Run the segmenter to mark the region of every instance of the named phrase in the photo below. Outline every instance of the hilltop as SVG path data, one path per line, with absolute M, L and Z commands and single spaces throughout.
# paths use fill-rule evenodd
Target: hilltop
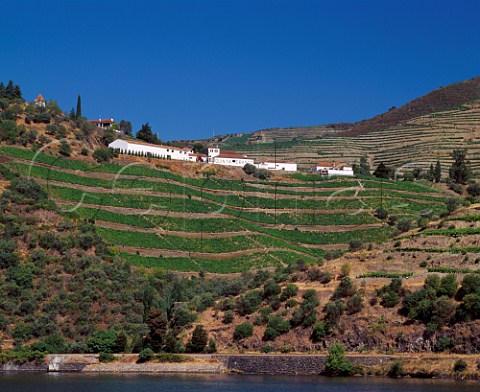
M 234 149 L 258 160 L 278 156 L 298 163 L 300 168 L 307 169 L 317 162 L 334 159 L 349 164 L 359 161 L 360 157 L 367 156 L 372 166 L 376 166 L 381 162 L 397 168 L 405 167 L 409 170 L 417 168 L 427 171 L 430 165 L 440 159 L 444 175 L 452 160 L 450 155 L 453 149 L 460 148 L 466 149 L 473 168 L 476 173 L 480 170 L 480 155 L 478 139 L 480 115 L 480 77 L 472 79 L 440 88 L 399 108 L 393 108 L 389 111 L 369 119 L 353 124 L 333 124 L 324 126 L 281 128 L 258 131 L 252 134 L 228 135 L 201 142 L 205 143 L 212 142 L 224 148 Z

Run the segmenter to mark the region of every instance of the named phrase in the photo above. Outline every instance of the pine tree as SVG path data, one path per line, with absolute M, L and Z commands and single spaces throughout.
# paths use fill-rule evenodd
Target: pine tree
M 434 179 L 437 184 L 438 183 L 441 181 L 441 165 L 439 160 L 438 159 L 435 168 L 434 175 Z
M 73 120 L 77 117 L 76 116 L 74 108 L 72 108 L 69 115 L 70 119 Z
M 79 94 L 77 100 L 76 116 L 74 117 L 79 118 L 82 116 L 81 101 L 81 97 Z

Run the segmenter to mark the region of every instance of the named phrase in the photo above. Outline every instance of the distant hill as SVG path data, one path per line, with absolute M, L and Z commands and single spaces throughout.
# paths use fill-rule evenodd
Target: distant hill
M 388 128 L 404 123 L 416 117 L 423 116 L 431 113 L 454 109 L 458 108 L 467 103 L 480 99 L 480 77 L 476 77 L 468 80 L 452 84 L 448 86 L 440 88 L 429 93 L 422 97 L 413 100 L 402 106 L 376 116 L 372 118 L 355 123 L 352 128 L 349 129 L 343 134 L 348 135 L 357 135 Z

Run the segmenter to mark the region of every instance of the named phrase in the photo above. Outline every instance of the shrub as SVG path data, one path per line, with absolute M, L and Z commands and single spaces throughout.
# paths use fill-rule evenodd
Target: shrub
M 397 378 L 402 376 L 404 372 L 403 368 L 403 364 L 402 361 L 398 360 L 396 360 L 391 363 L 389 370 L 387 374 L 388 376 L 393 378 Z
M 237 325 L 234 332 L 234 340 L 238 341 L 249 337 L 252 336 L 253 332 L 253 325 L 248 322 L 244 322 L 244 323 Z
M 113 354 L 109 353 L 105 353 L 101 352 L 100 354 L 99 352 L 99 361 L 103 363 L 106 363 L 114 361 L 115 358 Z
M 289 331 L 291 327 L 289 320 L 285 320 L 278 316 L 274 316 L 269 319 L 263 338 L 263 340 L 267 341 L 269 340 L 273 340 L 280 335 Z
M 448 214 L 450 214 L 454 212 L 458 207 L 461 203 L 461 202 L 459 199 L 455 198 L 446 198 L 444 202 L 446 206 Z
M 358 251 L 362 249 L 363 249 L 363 242 L 360 240 L 356 239 L 349 241 L 349 251 Z
M 263 298 L 268 298 L 272 296 L 280 294 L 281 290 L 281 287 L 272 279 L 270 279 L 265 282 L 264 287 Z
M 144 348 L 138 355 L 138 362 L 141 363 L 147 362 L 153 359 L 154 355 L 154 351 L 150 348 Z
M 345 359 L 345 347 L 339 343 L 335 343 L 330 347 L 326 361 L 325 368 L 325 374 L 329 376 L 342 376 L 349 375 L 352 371 L 352 365 L 349 361 Z
M 467 191 L 471 197 L 479 197 L 480 195 L 480 184 L 474 183 L 467 185 Z
M 247 163 L 243 168 L 243 171 L 248 175 L 253 175 L 256 171 L 257 169 L 255 165 Z
M 326 335 L 326 330 L 325 323 L 323 322 L 319 322 L 314 325 L 313 330 L 311 335 L 311 339 L 315 342 L 318 342 L 322 340 Z
M 399 220 L 396 226 L 399 231 L 403 233 L 409 231 L 411 228 L 411 221 L 408 219 L 402 219 L 400 220 Z
M 454 365 L 453 369 L 455 373 L 457 373 L 465 371 L 467 369 L 468 365 L 465 360 L 461 359 L 458 359 L 454 364 Z
M 223 318 L 223 322 L 224 324 L 228 324 L 232 323 L 232 322 L 234 318 L 234 313 L 230 310 L 228 310 L 224 312 Z
M 94 353 L 98 353 L 102 352 L 107 353 L 111 353 L 117 337 L 117 335 L 114 331 L 110 330 L 100 330 L 93 334 L 87 341 L 87 345 L 89 352 Z
M 93 158 L 97 160 L 97 162 L 101 163 L 105 163 L 110 161 L 114 156 L 113 150 L 108 148 L 96 148 L 92 155 Z
M 357 293 L 347 301 L 346 308 L 347 315 L 348 314 L 353 314 L 357 313 L 361 311 L 363 307 L 363 300 L 361 296 Z
M 256 310 L 262 301 L 262 293 L 258 290 L 252 290 L 243 295 L 238 298 L 236 304 L 236 309 L 239 314 L 243 316 L 250 314 L 256 311 Z
M 343 278 L 342 278 L 333 295 L 332 298 L 335 299 L 349 297 L 353 296 L 356 292 L 356 290 L 353 282 L 349 277 L 345 277 Z
M 378 207 L 376 210 L 374 215 L 379 219 L 383 220 L 387 218 L 388 216 L 388 211 L 382 207 Z
M 287 286 L 285 286 L 280 296 L 280 300 L 283 301 L 285 301 L 297 295 L 298 291 L 298 287 L 294 284 L 287 284 Z

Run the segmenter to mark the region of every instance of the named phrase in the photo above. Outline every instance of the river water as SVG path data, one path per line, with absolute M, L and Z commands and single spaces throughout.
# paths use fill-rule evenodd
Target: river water
M 37 374 L 15 373 L 0 373 L 0 392 L 140 392 L 160 391 L 169 392 L 308 392 L 312 391 L 333 392 L 472 392 L 480 392 L 480 381 L 427 380 L 411 379 L 390 379 L 354 377 L 350 378 L 339 378 L 288 376 L 251 376 L 227 375 L 137 375 L 73 374 L 43 373 Z

